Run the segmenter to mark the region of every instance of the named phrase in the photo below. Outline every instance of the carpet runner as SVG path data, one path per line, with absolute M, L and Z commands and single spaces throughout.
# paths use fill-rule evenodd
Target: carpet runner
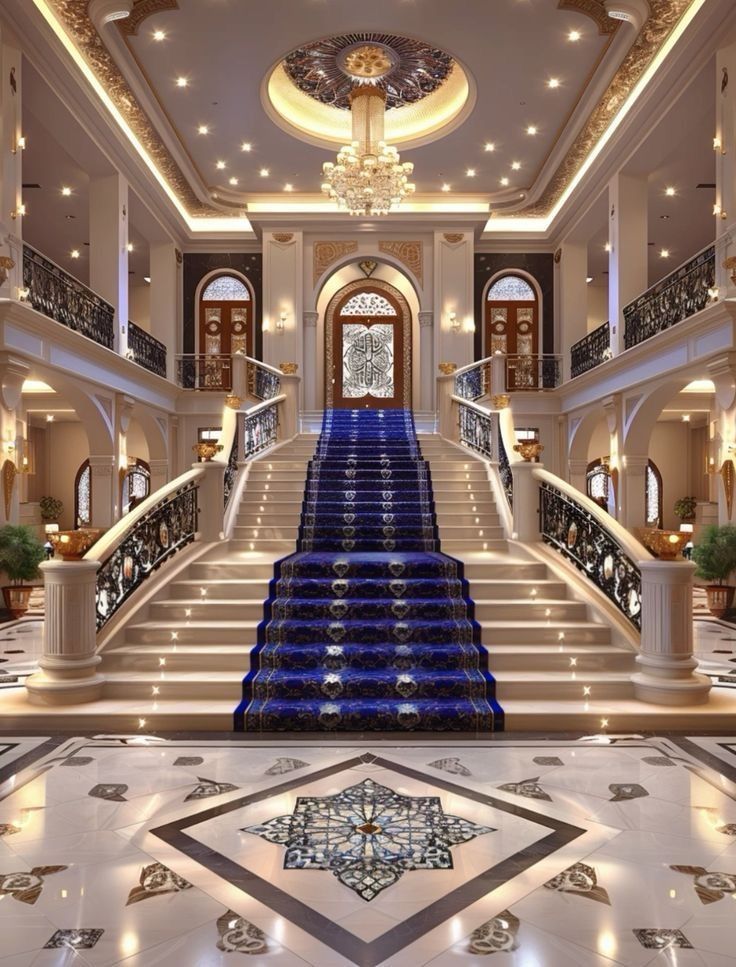
M 333 410 L 326 413 L 316 453 L 309 465 L 296 553 L 277 562 L 251 658 L 251 669 L 243 681 L 243 699 L 234 713 L 236 731 L 409 730 L 497 731 L 503 729 L 503 713 L 495 698 L 495 688 L 461 563 L 441 553 L 428 466 L 421 456 L 411 413 L 403 410 Z

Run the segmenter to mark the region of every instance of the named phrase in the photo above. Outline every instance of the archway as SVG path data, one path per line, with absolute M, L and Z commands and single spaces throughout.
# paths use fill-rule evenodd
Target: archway
M 335 294 L 328 305 L 325 320 L 325 407 L 411 408 L 412 393 L 411 350 L 411 313 L 407 301 L 399 290 L 385 282 L 364 280 L 349 283 Z

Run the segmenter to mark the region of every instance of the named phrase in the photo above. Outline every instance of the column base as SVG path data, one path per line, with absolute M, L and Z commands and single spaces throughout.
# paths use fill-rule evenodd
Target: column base
M 635 698 L 641 701 L 660 705 L 679 706 L 689 706 L 707 703 L 712 684 L 709 678 L 694 671 L 698 662 L 691 656 L 680 659 L 673 658 L 661 659 L 650 656 L 639 655 L 636 660 L 642 670 L 632 676 Z
M 98 654 L 78 660 L 45 656 L 39 660 L 40 670 L 28 678 L 25 685 L 29 702 L 35 705 L 51 706 L 70 705 L 94 701 L 101 698 L 105 680 L 103 676 L 94 671 L 102 660 Z

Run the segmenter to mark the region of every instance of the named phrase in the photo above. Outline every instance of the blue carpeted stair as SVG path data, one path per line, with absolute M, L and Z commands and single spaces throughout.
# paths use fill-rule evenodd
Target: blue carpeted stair
M 243 682 L 243 699 L 235 712 L 235 729 L 248 731 L 379 730 L 495 731 L 503 728 L 503 713 L 495 698 L 495 688 L 460 562 L 440 553 L 429 468 L 421 456 L 410 412 L 399 410 L 331 410 L 325 415 L 321 437 L 309 468 L 296 553 L 277 563 L 249 671 Z

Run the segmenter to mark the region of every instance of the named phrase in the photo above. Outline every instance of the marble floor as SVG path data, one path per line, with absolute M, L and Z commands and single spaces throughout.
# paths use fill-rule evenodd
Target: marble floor
M 243 741 L 230 735 L 169 739 L 142 735 L 0 737 L 0 967 L 104 967 L 205 967 L 234 964 L 409 967 L 490 963 L 491 967 L 723 966 L 736 964 L 736 736 L 672 736 L 504 737 L 491 741 L 356 741 L 292 742 Z

